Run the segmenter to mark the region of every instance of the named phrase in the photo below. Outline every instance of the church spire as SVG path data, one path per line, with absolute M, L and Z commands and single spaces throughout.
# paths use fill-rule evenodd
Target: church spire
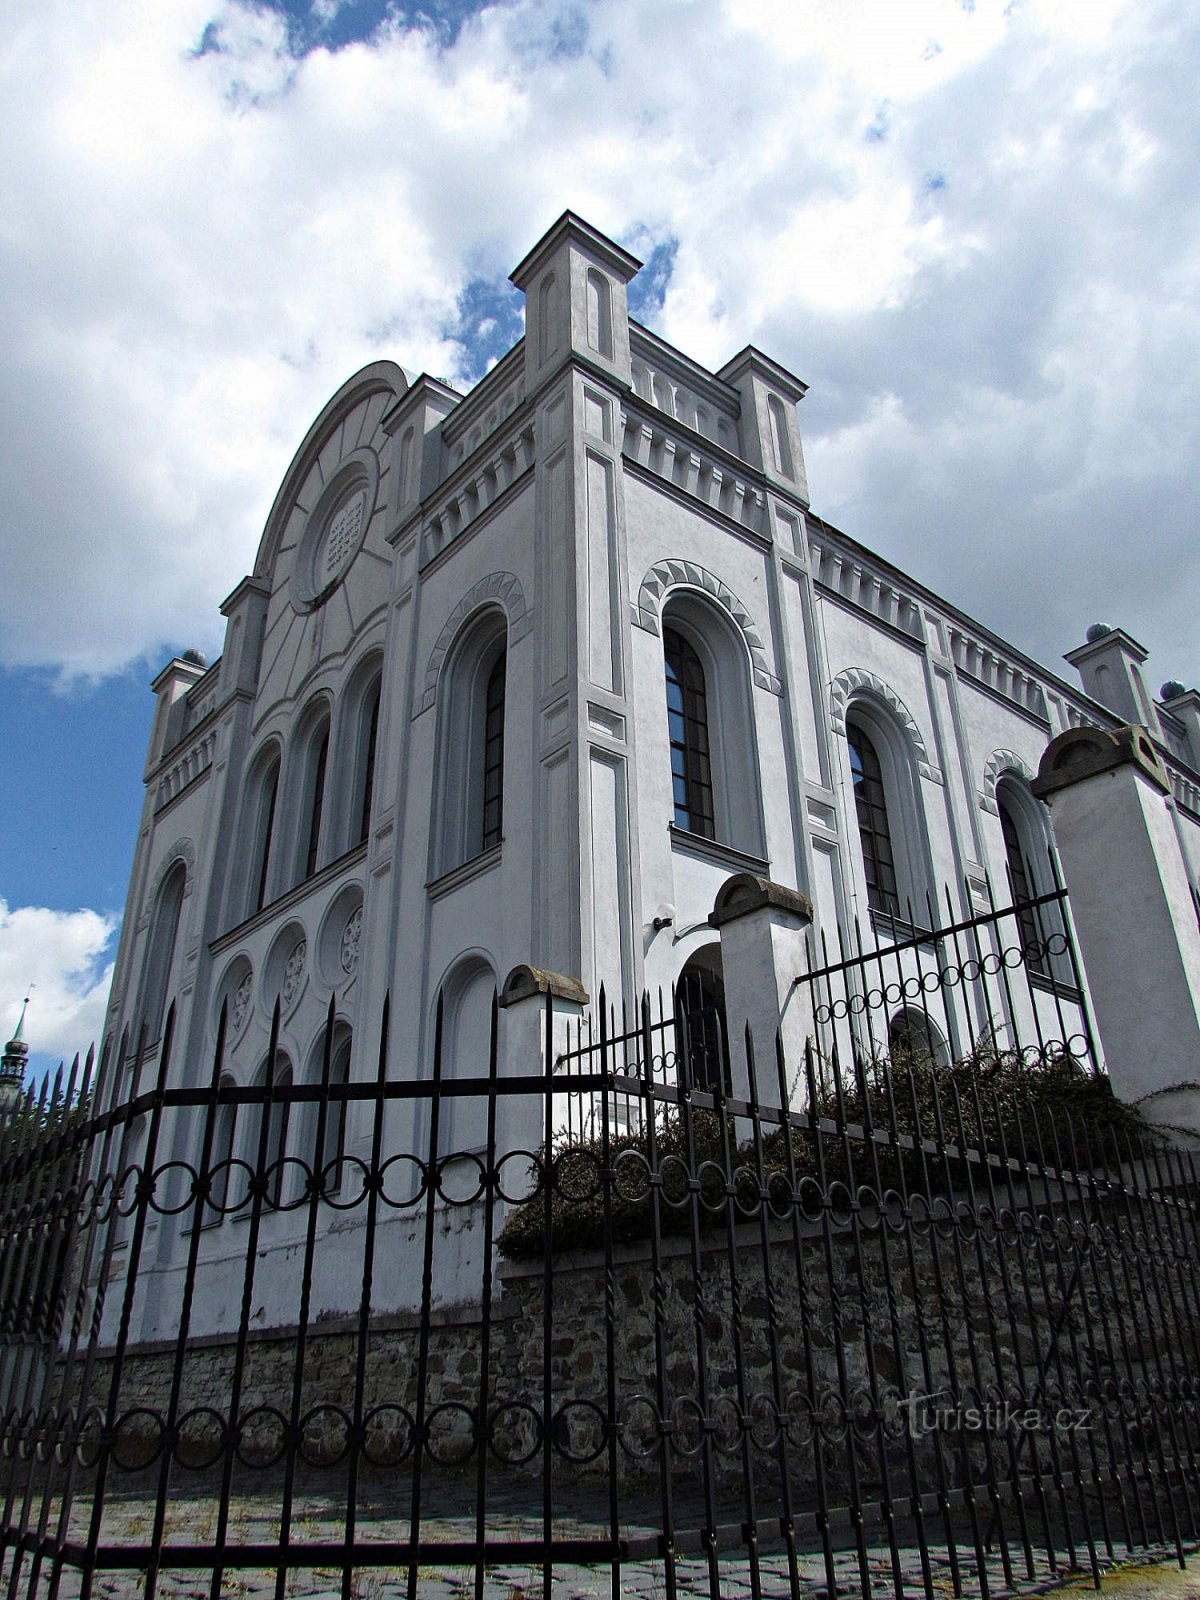
M 0 1059 L 0 1123 L 6 1122 L 14 1111 L 22 1093 L 24 1074 L 29 1048 L 23 1037 L 23 1029 L 29 996 L 24 998 L 17 1026 Z

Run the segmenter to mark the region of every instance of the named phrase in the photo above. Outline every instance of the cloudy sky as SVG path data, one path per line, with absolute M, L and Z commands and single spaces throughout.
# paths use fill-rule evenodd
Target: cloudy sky
M 1200 677 L 1200 550 L 1194 533 L 1200 436 L 1197 180 L 1200 162 L 1200 17 L 1192 0 L 574 0 L 430 1 L 423 9 L 377 0 L 0 0 L 0 736 L 6 783 L 0 843 L 0 1030 L 35 986 L 26 1032 L 44 1052 L 60 1053 L 97 1031 L 137 821 L 151 675 L 178 649 L 220 650 L 219 603 L 251 565 L 262 522 L 291 455 L 326 397 L 363 362 L 385 355 L 465 387 L 519 334 L 520 307 L 506 274 L 565 206 L 582 214 L 648 262 L 637 282 L 636 314 L 691 355 L 714 366 L 753 341 L 811 383 L 801 412 L 815 509 L 1051 665 L 1098 619 L 1121 624 L 1151 649 L 1153 680 Z

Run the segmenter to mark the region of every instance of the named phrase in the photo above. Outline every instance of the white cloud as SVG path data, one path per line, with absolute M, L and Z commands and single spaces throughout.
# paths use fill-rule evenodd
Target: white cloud
M 450 336 L 459 296 L 474 276 L 501 277 L 566 205 L 618 237 L 679 242 L 659 327 L 690 354 L 717 364 L 753 340 L 813 383 L 802 414 L 817 508 L 899 560 L 1043 655 L 1074 644 L 1093 614 L 1111 617 L 1177 650 L 1164 672 L 1194 677 L 1200 633 L 1178 598 L 1200 575 L 1186 536 L 1200 413 L 1195 292 L 1200 252 L 1194 163 L 1200 30 L 1184 5 L 1096 0 L 866 0 L 685 0 L 640 8 L 619 0 L 506 0 L 479 11 L 448 47 L 431 30 L 388 24 L 371 41 L 293 59 L 278 15 L 237 0 L 116 0 L 102 8 L 45 0 L 10 27 L 0 50 L 0 261 L 9 305 L 0 344 L 0 544 L 0 659 L 104 671 L 167 642 L 220 648 L 216 605 L 253 561 L 258 533 L 291 453 L 330 392 L 361 363 L 385 355 L 454 380 L 472 361 Z
M 112 972 L 111 960 L 119 918 L 84 909 L 70 912 L 28 906 L 11 908 L 0 898 L 0 1032 L 9 1040 L 20 1013 L 20 996 L 31 996 L 24 1031 L 25 1040 L 37 1055 L 68 1060 L 101 1037 Z

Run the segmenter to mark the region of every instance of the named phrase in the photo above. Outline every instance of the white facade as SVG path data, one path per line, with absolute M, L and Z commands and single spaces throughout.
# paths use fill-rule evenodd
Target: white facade
M 894 934 L 868 873 L 851 762 L 865 735 L 884 791 L 900 921 L 949 886 L 952 913 L 966 918 L 985 903 L 987 878 L 1007 897 L 1003 810 L 1031 860 L 1044 860 L 1050 821 L 1028 788 L 1050 739 L 1073 727 L 1143 722 L 1155 738 L 1173 790 L 1163 801 L 1186 883 L 1200 879 L 1200 695 L 1154 702 L 1139 676 L 1145 653 L 1117 629 L 1073 653 L 1090 695 L 1068 685 L 809 512 L 797 407 L 805 386 L 752 348 L 711 374 L 627 318 L 626 285 L 639 263 L 568 213 L 513 273 L 526 298 L 526 336 L 467 397 L 381 361 L 352 377 L 314 422 L 278 494 L 253 571 L 226 601 L 226 650 L 212 667 L 176 659 L 159 675 L 142 821 L 109 1014 L 108 1048 L 129 1059 L 144 1028 L 143 1074 L 152 1074 L 166 1005 L 176 1003 L 173 1079 L 207 1082 L 222 1004 L 228 1002 L 225 1072 L 237 1083 L 261 1081 L 276 996 L 282 996 L 280 1047 L 295 1082 L 318 1076 L 330 999 L 354 1076 L 374 1075 L 384 994 L 391 992 L 390 1075 L 427 1071 L 437 995 L 445 990 L 449 1070 L 483 1071 L 492 991 L 524 963 L 625 1000 L 675 981 L 691 957 L 712 964 L 736 938 L 708 921 L 730 876 L 747 872 L 810 897 L 818 933 L 859 921 L 866 939 Z M 704 674 L 711 794 L 690 775 L 677 812 L 664 683 L 664 635 Z M 456 1148 L 482 1141 L 464 1101 L 446 1104 Z

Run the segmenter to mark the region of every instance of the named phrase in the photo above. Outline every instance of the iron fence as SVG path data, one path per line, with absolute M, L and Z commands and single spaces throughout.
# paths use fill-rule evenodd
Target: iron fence
M 6 1130 L 0 1176 L 3 1566 L 9 1597 L 46 1594 L 641 1595 L 1000 1593 L 1150 1546 L 1182 1553 L 1198 1531 L 1200 1265 L 1195 1164 L 1116 1104 L 1097 1065 L 1060 895 L 1036 903 L 1044 936 L 1017 907 L 909 930 L 885 949 L 851 937 L 796 978 L 814 1026 L 802 1061 L 788 1061 L 779 1042 L 746 1039 L 746 1082 L 730 1075 L 728 1027 L 714 986 L 618 1010 L 603 1001 L 565 1047 L 547 1005 L 544 1071 L 514 1070 L 495 1010 L 489 1059 L 467 1078 L 445 1058 L 440 1018 L 429 1072 L 389 1060 L 386 1008 L 377 1060 L 334 1072 L 332 1007 L 321 1081 L 240 1087 L 227 1079 L 223 1036 L 199 1085 L 171 1068 L 171 1016 L 153 1069 L 87 1061 L 29 1098 Z M 454 1097 L 482 1106 L 483 1143 L 445 1152 L 440 1120 Z

